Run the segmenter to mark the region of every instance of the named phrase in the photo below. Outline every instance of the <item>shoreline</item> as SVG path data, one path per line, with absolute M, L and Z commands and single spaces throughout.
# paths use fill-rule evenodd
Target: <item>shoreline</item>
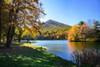
M 78 65 L 70 61 L 63 59 L 61 57 L 54 55 L 56 54 L 49 53 L 44 50 L 48 49 L 45 47 L 32 45 L 31 43 L 25 43 L 19 42 L 19 45 L 18 42 L 14 43 L 11 45 L 11 48 L 8 48 L 7 50 L 7 48 L 0 50 L 0 61 L 1 59 L 0 64 L 0 66 L 3 67 L 34 67 L 32 66 L 37 67 L 42 67 L 40 66 L 45 67 L 66 67 L 64 66 L 71 67 L 78 67 Z M 6 65 L 4 64 L 7 63 Z

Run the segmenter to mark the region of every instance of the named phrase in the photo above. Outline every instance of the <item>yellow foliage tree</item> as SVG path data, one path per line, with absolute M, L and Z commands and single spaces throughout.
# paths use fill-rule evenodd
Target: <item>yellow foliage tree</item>
M 71 41 L 78 41 L 79 40 L 80 30 L 77 24 L 73 26 L 72 27 L 68 34 L 68 40 Z
M 90 33 L 89 33 L 91 30 L 89 24 L 88 26 L 85 22 L 83 23 L 81 24 L 83 25 L 77 25 L 77 24 L 73 26 L 72 27 L 70 31 L 69 30 L 68 39 L 70 41 L 86 41 L 86 40 L 89 36 Z

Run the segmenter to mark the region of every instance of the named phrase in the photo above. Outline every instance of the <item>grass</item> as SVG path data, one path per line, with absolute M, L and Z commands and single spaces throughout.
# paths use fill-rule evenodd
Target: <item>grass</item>
M 53 54 L 46 52 L 44 51 L 48 48 L 44 47 L 36 46 L 32 45 L 29 43 L 19 42 L 21 43 L 17 42 L 13 42 L 13 45 L 12 43 L 11 48 L 0 47 L 0 67 L 76 67 L 78 66 L 70 61 L 65 60 Z
M 29 43 L 25 42 L 12 42 L 12 44 L 17 45 L 15 44 L 20 45 L 24 45 L 22 44 L 26 45 L 25 44 L 33 43 L 37 43 L 37 41 L 30 41 Z

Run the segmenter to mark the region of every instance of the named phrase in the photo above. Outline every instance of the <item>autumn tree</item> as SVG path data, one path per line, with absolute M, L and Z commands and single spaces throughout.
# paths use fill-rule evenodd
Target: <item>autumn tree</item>
M 24 31 L 22 27 L 19 27 L 15 29 L 14 40 L 16 40 L 16 39 L 20 42 L 22 38 L 22 34 L 23 34 L 25 30 Z M 28 34 L 28 33 L 27 32 L 27 34 Z
M 82 20 L 77 26 L 77 24 L 73 26 L 72 27 L 70 31 L 69 30 L 68 39 L 70 41 L 86 41 L 87 38 L 89 38 L 91 29 L 89 28 L 91 27 L 84 22 Z
M 44 12 L 41 7 L 42 6 L 41 2 L 40 4 L 38 0 L 11 0 L 11 2 L 9 3 L 11 7 L 8 14 L 9 14 L 9 21 L 7 22 L 9 22 L 8 26 L 7 35 L 7 42 L 6 47 L 10 47 L 11 42 L 15 32 L 15 29 L 18 27 L 25 27 L 28 31 L 32 32 L 33 30 L 29 30 L 32 29 L 33 27 L 34 31 L 39 32 L 41 31 L 39 30 L 44 28 L 42 28 L 42 24 L 40 20 L 41 17 L 44 16 L 45 13 Z
M 0 0 L 0 45 L 1 43 L 1 8 L 2 10 L 1 3 L 2 5 L 2 0 Z
M 69 32 L 68 36 L 68 40 L 71 41 L 79 41 L 80 30 L 77 24 L 73 26 L 72 27 Z
M 1 8 L 2 10 L 1 3 L 2 5 L 2 0 L 0 0 L 0 45 L 1 43 Z
M 88 25 L 84 22 L 81 27 L 80 30 L 80 34 L 81 38 L 83 38 L 85 42 L 87 38 L 89 38 L 90 33 L 91 29 L 90 31 L 90 26 Z
M 9 10 L 10 6 L 9 4 L 10 0 L 0 0 L 0 43 L 1 41 L 2 36 L 4 38 L 6 35 L 7 28 L 9 21 L 8 23 L 9 18 L 8 20 L 9 15 L 7 14 L 9 14 Z

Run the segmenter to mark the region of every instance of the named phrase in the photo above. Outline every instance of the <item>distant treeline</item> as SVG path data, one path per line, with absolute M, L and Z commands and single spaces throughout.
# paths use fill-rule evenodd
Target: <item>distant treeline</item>
M 75 41 L 80 42 L 80 41 L 82 42 L 86 41 L 84 42 L 89 41 L 100 41 L 100 26 L 99 21 L 95 21 L 87 23 L 87 22 L 82 21 L 78 23 L 79 24 L 74 25 L 70 28 L 69 29 L 65 27 L 56 27 L 52 29 L 49 29 L 47 28 L 43 30 L 41 30 L 41 35 L 37 34 L 38 35 L 34 34 L 37 35 L 35 37 L 29 36 L 28 35 L 23 37 L 22 39 L 31 39 L 35 40 L 33 39 L 38 40 L 66 40 L 73 41 L 77 42 Z
M 61 28 L 60 26 L 60 28 L 48 30 L 43 30 L 41 31 L 41 35 L 37 35 L 34 37 L 26 35 L 27 36 L 22 37 L 22 39 L 28 40 L 26 39 L 33 40 L 64 40 L 68 39 L 68 29 L 64 28 Z M 16 39 L 17 39 L 17 38 L 16 37 Z
M 64 28 L 57 28 L 59 29 L 55 29 L 42 31 L 42 35 L 38 36 L 37 39 L 42 40 L 64 40 L 68 38 L 68 29 Z

